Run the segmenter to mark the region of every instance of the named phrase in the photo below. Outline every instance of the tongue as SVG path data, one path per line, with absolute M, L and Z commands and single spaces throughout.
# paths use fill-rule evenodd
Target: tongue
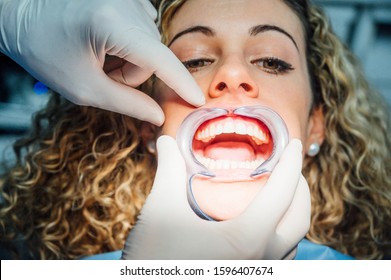
M 206 147 L 204 151 L 204 156 L 216 160 L 221 160 L 242 161 L 251 161 L 255 160 L 254 150 L 253 150 L 252 146 L 246 143 L 242 142 L 226 141 L 228 142 L 221 142 L 215 143 Z

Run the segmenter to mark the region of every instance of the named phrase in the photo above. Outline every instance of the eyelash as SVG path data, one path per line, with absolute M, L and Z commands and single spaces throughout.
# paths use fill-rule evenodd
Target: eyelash
M 213 59 L 201 58 L 193 59 L 182 62 L 185 67 L 187 68 L 190 73 L 193 73 L 198 71 L 203 67 L 207 66 L 213 63 L 214 61 Z M 198 64 L 202 63 L 202 65 L 200 65 Z M 198 65 L 196 65 L 197 63 Z
M 263 68 L 263 70 L 269 73 L 277 75 L 279 74 L 283 74 L 288 72 L 294 70 L 293 66 L 291 64 L 284 61 L 278 58 L 274 57 L 264 57 L 266 58 L 262 58 L 251 61 L 251 63 L 256 65 L 259 67 Z M 260 63 L 263 65 L 258 65 L 256 64 Z M 269 66 L 264 66 L 267 64 L 265 63 L 269 64 Z M 271 66 L 270 66 L 271 63 L 273 65 Z
M 292 65 L 278 58 L 272 57 L 265 57 L 263 58 L 250 61 L 258 67 L 262 68 L 262 70 L 268 73 L 277 75 L 286 73 L 289 71 L 295 70 Z M 214 61 L 213 59 L 203 58 L 196 58 L 198 59 L 193 59 L 182 62 L 191 74 L 198 71 L 202 68 L 211 65 Z M 264 66 L 267 62 L 270 66 Z

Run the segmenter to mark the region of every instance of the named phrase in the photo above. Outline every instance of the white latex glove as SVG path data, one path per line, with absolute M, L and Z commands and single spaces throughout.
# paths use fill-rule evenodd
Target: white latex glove
M 288 256 L 293 257 L 291 253 L 308 231 L 310 223 L 310 198 L 309 189 L 305 179 L 301 174 L 302 160 L 302 146 L 299 140 L 292 140 L 286 148 L 280 160 L 266 184 L 260 191 L 246 211 L 238 217 L 231 220 L 216 222 L 207 221 L 200 218 L 193 212 L 188 203 L 186 195 L 186 167 L 175 140 L 168 136 L 163 136 L 158 139 L 157 145 L 158 153 L 158 169 L 152 190 L 139 216 L 137 223 L 128 236 L 122 258 L 127 259 L 281 259 Z
M 164 115 L 159 105 L 144 93 L 135 89 L 154 73 L 188 102 L 196 106 L 204 104 L 204 97 L 194 80 L 182 64 L 168 48 L 160 43 L 160 36 L 154 21 L 157 14 L 154 8 L 148 0 L 16 0 L 0 0 L 0 51 L 10 57 L 22 66 L 34 77 L 76 104 L 93 106 L 128 115 L 160 125 L 164 122 Z M 109 65 L 111 72 L 107 75 L 103 70 L 106 54 L 125 59 L 128 63 Z

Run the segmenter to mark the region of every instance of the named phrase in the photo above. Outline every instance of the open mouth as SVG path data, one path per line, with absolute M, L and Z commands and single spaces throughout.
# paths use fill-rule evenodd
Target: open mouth
M 244 210 L 265 183 L 270 173 L 278 162 L 279 158 L 289 139 L 287 128 L 282 118 L 270 108 L 262 106 L 244 106 L 233 109 L 215 108 L 202 108 L 194 111 L 185 118 L 178 130 L 176 135 L 178 147 L 185 161 L 188 175 L 187 193 L 190 206 L 199 217 L 209 220 L 225 220 L 236 216 Z
M 238 174 L 238 170 L 242 170 L 248 176 L 250 172 L 254 170 L 270 157 L 273 151 L 273 141 L 272 136 L 268 128 L 264 123 L 257 119 L 249 117 L 236 115 L 226 115 L 211 119 L 206 121 L 199 126 L 194 136 L 192 145 L 193 153 L 197 160 L 209 170 L 213 171 L 217 175 L 233 176 L 233 174 Z

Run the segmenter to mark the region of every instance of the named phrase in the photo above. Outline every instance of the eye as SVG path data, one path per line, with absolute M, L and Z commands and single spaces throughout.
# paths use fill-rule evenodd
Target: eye
M 190 73 L 196 72 L 202 69 L 202 68 L 212 64 L 214 61 L 215 60 L 204 58 L 200 58 L 198 59 L 193 59 L 182 62 L 186 68 L 187 68 Z
M 264 57 L 266 58 L 262 58 L 251 61 L 251 63 L 256 65 L 258 67 L 265 71 L 265 72 L 277 75 L 278 74 L 283 74 L 294 69 L 291 64 L 288 63 L 280 59 L 273 57 Z

